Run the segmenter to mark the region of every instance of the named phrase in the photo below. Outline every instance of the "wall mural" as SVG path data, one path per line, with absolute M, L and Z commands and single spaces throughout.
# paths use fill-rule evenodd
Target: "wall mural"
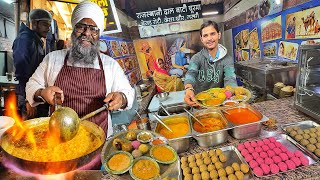
M 262 33 L 261 33 L 262 38 L 262 42 L 266 42 L 281 38 L 282 36 L 281 16 L 279 16 L 277 17 L 267 21 L 261 25 Z
M 110 56 L 115 59 L 124 71 L 129 80 L 131 85 L 135 85 L 138 81 L 142 79 L 138 61 L 135 52 L 133 44 L 134 43 L 130 40 L 108 36 L 101 36 L 100 39 L 100 52 Z
M 187 33 L 151 38 L 135 40 L 133 41 L 140 67 L 141 73 L 143 78 L 147 78 L 152 76 L 155 67 L 154 66 L 156 59 L 160 58 L 164 60 L 165 66 L 165 70 L 170 74 L 176 74 L 180 76 L 180 73 L 184 73 L 183 67 L 188 66 L 191 56 L 196 52 L 201 51 L 202 45 L 200 40 L 199 31 Z M 180 68 L 176 68 L 174 67 L 182 67 Z
M 297 12 L 290 14 L 289 13 L 286 17 L 286 39 L 295 39 L 314 38 L 319 38 L 320 36 L 320 25 L 318 20 L 320 19 L 320 6 L 316 7 Z
M 233 42 L 234 58 L 235 61 L 242 61 L 260 58 L 263 59 L 271 59 L 283 61 L 297 62 L 299 55 L 299 44 L 320 44 L 320 33 L 320 25 L 318 21 L 320 17 L 320 1 L 316 0 L 312 0 L 310 1 L 274 14 L 265 16 L 262 18 L 232 29 Z M 266 0 L 262 0 L 261 2 L 266 2 Z

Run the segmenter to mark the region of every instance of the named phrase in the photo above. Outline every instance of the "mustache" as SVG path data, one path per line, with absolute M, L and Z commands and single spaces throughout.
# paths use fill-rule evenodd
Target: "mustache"
M 78 41 L 85 41 L 90 42 L 93 46 L 94 44 L 93 39 L 87 36 L 83 35 L 82 35 L 78 37 L 77 40 Z

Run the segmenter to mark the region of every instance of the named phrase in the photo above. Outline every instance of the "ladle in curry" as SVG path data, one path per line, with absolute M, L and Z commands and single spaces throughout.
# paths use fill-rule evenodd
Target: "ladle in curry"
M 185 113 L 186 112 L 197 121 L 200 125 L 204 127 L 205 125 L 197 118 L 190 112 L 186 109 L 184 108 Z
M 94 116 L 99 113 L 107 109 L 108 109 L 108 104 L 106 104 L 102 107 L 86 115 L 80 119 L 79 119 L 78 115 L 72 108 L 66 107 L 60 107 L 56 104 L 57 100 L 56 101 L 57 96 L 55 95 L 54 97 L 56 110 L 54 111 L 50 117 L 49 122 L 49 129 L 50 133 L 57 137 L 63 142 L 69 141 L 75 137 L 79 129 L 80 123 L 81 121 L 89 118 Z
M 159 123 L 160 123 L 167 129 L 171 132 L 174 132 L 162 121 L 156 114 L 152 113 L 152 114 L 156 119 Z

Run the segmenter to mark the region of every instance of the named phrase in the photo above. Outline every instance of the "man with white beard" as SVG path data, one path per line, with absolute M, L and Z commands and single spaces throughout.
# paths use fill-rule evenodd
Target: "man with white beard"
M 73 31 L 71 36 L 72 44 L 71 48 L 52 52 L 47 55 L 29 80 L 26 87 L 27 100 L 33 106 L 37 106 L 45 101 L 52 105 L 54 104 L 54 95 L 59 92 L 62 96 L 63 106 L 69 107 L 75 110 L 78 114 L 81 117 L 101 107 L 107 102 L 109 105 L 109 110 L 130 109 L 134 99 L 134 91 L 129 82 L 122 69 L 114 59 L 99 52 L 99 37 L 104 28 L 104 14 L 100 7 L 93 2 L 83 1 L 77 5 L 72 14 L 71 22 L 72 22 Z M 108 137 L 112 134 L 112 126 L 110 113 L 104 111 L 88 120 L 100 126 L 105 132 Z

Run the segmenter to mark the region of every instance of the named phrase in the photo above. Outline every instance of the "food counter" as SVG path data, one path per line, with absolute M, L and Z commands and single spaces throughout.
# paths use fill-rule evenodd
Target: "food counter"
M 270 118 L 273 118 L 277 120 L 278 128 L 269 129 L 264 127 L 260 135 L 263 137 L 272 135 L 283 132 L 282 131 L 279 125 L 300 121 L 310 120 L 311 118 L 307 116 L 293 108 L 293 98 L 286 98 L 272 101 L 268 101 L 252 104 L 252 106 L 265 115 Z M 305 167 L 301 167 L 293 171 L 286 172 L 271 176 L 260 178 L 254 177 L 254 179 L 316 179 L 320 177 L 320 163 Z M 75 173 L 74 179 L 79 179 L 85 177 L 90 177 L 90 179 L 100 179 L 101 176 L 103 180 L 104 179 L 113 180 L 123 179 L 116 176 L 112 176 L 108 174 L 103 174 L 98 171 L 79 171 Z M 190 149 L 186 152 L 178 154 L 181 157 L 202 152 L 203 151 L 207 151 L 210 149 L 214 149 L 211 147 L 207 148 L 198 146 L 197 141 L 193 139 L 191 140 Z M 252 140 L 259 139 L 259 137 L 243 140 L 237 140 L 229 136 L 227 142 L 214 148 L 219 148 L 231 145 L 237 146 L 241 142 Z M 19 179 L 19 175 L 15 173 L 0 166 L 0 179 L 9 178 L 15 178 Z M 152 124 L 153 128 L 155 128 L 155 124 Z M 88 175 L 92 173 L 92 176 Z

